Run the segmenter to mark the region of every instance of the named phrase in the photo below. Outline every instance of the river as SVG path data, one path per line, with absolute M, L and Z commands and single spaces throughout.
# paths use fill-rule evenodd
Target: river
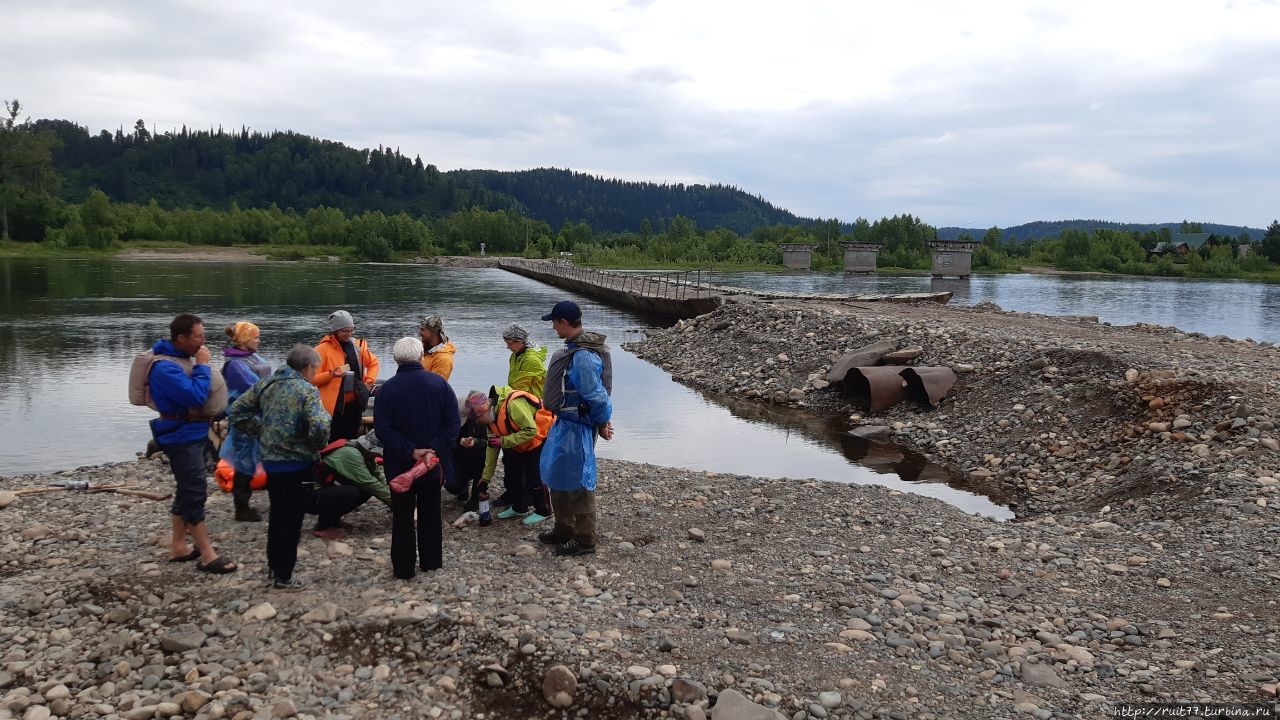
M 953 292 L 952 304 L 971 305 L 988 300 L 1006 310 L 1057 315 L 1089 315 L 1117 326 L 1145 323 L 1178 327 L 1183 331 L 1280 343 L 1280 285 L 1224 280 L 1199 280 L 1078 274 L 1020 274 L 976 275 L 967 279 L 933 278 L 926 275 L 888 276 L 808 272 L 754 273 L 716 273 L 712 280 L 716 285 L 795 293 L 831 293 L 836 294 Z
M 390 347 L 398 337 L 415 334 L 420 315 L 441 314 L 447 335 L 460 347 L 451 384 L 459 394 L 505 380 L 507 352 L 499 336 L 508 323 L 520 322 L 540 345 L 560 343 L 540 316 L 566 293 L 499 269 L 438 268 L 423 266 L 48 259 L 3 259 L 0 268 L 0 474 L 17 475 L 130 459 L 146 446 L 148 410 L 127 404 L 126 381 L 130 359 L 164 334 L 174 313 L 191 310 L 205 317 L 211 347 L 222 347 L 221 327 L 236 320 L 250 320 L 262 327 L 264 355 L 278 363 L 293 342 L 315 343 L 324 332 L 324 319 L 333 309 L 347 308 L 357 317 L 358 330 L 384 362 L 382 377 L 391 374 Z M 606 333 L 615 351 L 616 440 L 599 445 L 603 457 L 734 474 L 873 483 L 939 498 L 968 511 L 999 518 L 1012 517 L 1003 500 L 968 491 L 961 479 L 901 448 L 848 438 L 840 419 L 701 396 L 618 346 L 654 327 L 653 320 L 574 296 L 583 308 L 587 327 Z M 1009 310 L 1096 316 L 1115 324 L 1146 322 L 1175 325 L 1185 330 L 1280 342 L 1280 287 L 1233 282 L 1101 277 L 1021 275 L 978 276 L 965 280 L 810 273 L 715 274 L 715 284 L 804 293 L 839 293 L 952 291 L 959 305 L 990 300 Z
M 447 333 L 459 348 L 451 384 L 458 394 L 505 381 L 508 355 L 500 333 L 512 321 L 523 325 L 539 345 L 559 345 L 549 323 L 538 320 L 565 292 L 502 270 L 395 265 L 356 265 L 313 263 L 237 263 L 55 259 L 0 259 L 0 474 L 13 476 L 132 459 L 147 445 L 149 410 L 127 404 L 127 374 L 132 357 L 166 334 L 168 323 L 177 312 L 190 311 L 204 316 L 211 349 L 224 346 L 221 327 L 238 320 L 251 320 L 261 326 L 263 355 L 278 364 L 293 342 L 313 344 L 324 334 L 324 318 L 334 309 L 347 308 L 357 317 L 357 332 L 383 361 L 382 378 L 394 373 L 389 350 L 397 338 L 417 334 L 418 319 L 425 314 L 441 314 Z M 583 308 L 585 326 L 608 334 L 615 360 L 615 439 L 598 447 L 602 457 L 741 475 L 798 478 L 880 484 L 942 499 L 967 511 L 1003 519 L 1013 516 L 1001 501 L 963 489 L 963 480 L 901 448 L 849 439 L 838 421 L 818 420 L 803 412 L 736 404 L 730 400 L 707 398 L 671 380 L 665 372 L 618 347 L 624 342 L 640 339 L 654 321 L 574 296 Z

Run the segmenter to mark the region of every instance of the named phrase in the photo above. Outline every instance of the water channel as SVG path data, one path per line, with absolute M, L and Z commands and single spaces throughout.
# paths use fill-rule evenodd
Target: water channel
M 165 333 L 174 313 L 189 309 L 206 317 L 211 347 L 222 347 L 220 328 L 231 320 L 250 319 L 262 327 L 264 355 L 277 363 L 293 342 L 315 343 L 323 332 L 323 318 L 334 308 L 349 308 L 358 318 L 358 331 L 384 361 L 383 378 L 391 374 L 390 347 L 397 337 L 415 334 L 419 315 L 436 312 L 445 318 L 447 333 L 459 348 L 452 384 L 457 393 L 505 379 L 507 353 L 499 334 L 512 321 L 524 325 L 539 344 L 558 344 L 548 325 L 537 318 L 566 293 L 502 270 L 410 266 L 291 263 L 253 264 L 60 259 L 0 261 L 0 475 L 16 475 L 131 459 L 146 445 L 148 410 L 126 404 L 126 380 L 130 358 Z M 966 489 L 963 480 L 897 446 L 869 443 L 846 436 L 840 419 L 706 397 L 670 380 L 664 372 L 618 347 L 624 342 L 641 339 L 655 321 L 579 298 L 589 327 L 606 333 L 615 349 L 616 440 L 599 446 L 603 457 L 732 474 L 878 484 L 942 499 L 964 510 L 998 518 L 1012 517 L 1001 497 L 990 498 Z M 715 283 L 799 292 L 917 292 L 946 284 L 965 305 L 989 298 L 1006 308 L 1068 314 L 1096 314 L 1115 323 L 1165 322 L 1185 329 L 1279 341 L 1267 317 L 1280 313 L 1280 288 L 1246 284 L 1132 280 L 1087 280 L 1032 276 L 992 276 L 963 281 L 811 274 L 750 273 L 715 277 Z M 1182 309 L 1173 319 L 1162 313 L 1166 303 Z

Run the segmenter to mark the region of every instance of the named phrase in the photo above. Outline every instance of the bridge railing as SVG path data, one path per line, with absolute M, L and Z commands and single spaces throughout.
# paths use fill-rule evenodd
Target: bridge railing
M 715 294 L 711 287 L 711 268 L 704 268 L 656 274 L 646 273 L 642 274 L 603 270 L 578 266 L 567 260 L 553 260 L 503 259 L 499 265 L 522 267 L 531 271 L 552 274 L 560 277 L 628 293 L 637 296 L 681 300 L 710 297 Z

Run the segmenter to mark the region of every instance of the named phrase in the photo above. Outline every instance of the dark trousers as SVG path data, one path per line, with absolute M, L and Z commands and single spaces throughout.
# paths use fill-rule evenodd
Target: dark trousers
M 204 456 L 205 439 L 189 443 L 161 445 L 167 457 L 176 482 L 174 498 L 170 508 L 170 513 L 181 518 L 187 525 L 195 525 L 205 521 L 205 506 L 207 498 L 207 477 Z
M 542 444 L 535 449 L 523 452 L 510 450 L 503 450 L 503 461 L 506 490 L 503 495 L 508 495 L 512 510 L 523 513 L 532 508 L 534 512 L 547 517 L 552 513 L 546 488 L 542 485 L 539 465 L 542 452 Z
M 594 491 L 580 489 L 570 492 L 550 491 L 550 498 L 554 513 L 555 522 L 552 533 L 559 538 L 576 540 L 582 547 L 594 547 L 596 543 L 596 508 Z
M 362 414 L 355 403 L 351 403 L 340 409 L 336 409 L 331 421 L 329 441 L 332 442 L 338 439 L 353 439 L 358 436 L 362 421 Z M 342 405 L 342 398 L 337 401 Z
M 327 486 L 306 491 L 306 513 L 319 516 L 314 530 L 325 530 L 340 527 L 340 521 L 343 516 L 359 507 L 371 497 L 370 493 L 354 486 L 337 484 Z
M 231 493 L 233 499 L 233 503 L 236 508 L 249 508 L 252 491 L 251 486 L 252 476 L 248 474 L 236 472 L 233 477 L 233 485 Z
M 453 461 L 455 484 L 462 489 L 454 494 L 467 497 L 466 510 L 478 510 L 478 503 L 479 487 L 483 472 L 485 457 L 485 451 L 481 448 L 474 448 L 470 449 L 458 447 L 453 452 Z
M 441 479 L 443 472 L 438 467 L 415 480 L 410 490 L 403 493 L 392 493 L 391 505 L 392 519 L 391 557 L 394 576 L 401 579 L 409 579 L 415 576 L 415 564 L 427 571 L 442 567 Z
M 306 507 L 306 491 L 302 483 L 314 481 L 314 468 L 309 467 L 290 472 L 268 472 L 268 494 L 270 502 L 267 532 L 267 558 L 268 566 L 277 581 L 287 581 L 292 578 L 297 558 L 297 548 Z

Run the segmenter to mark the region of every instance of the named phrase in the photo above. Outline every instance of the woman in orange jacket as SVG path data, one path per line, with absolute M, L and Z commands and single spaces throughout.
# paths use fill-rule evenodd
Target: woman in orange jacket
M 453 368 L 456 347 L 443 332 L 443 322 L 441 317 L 437 315 L 430 315 L 422 318 L 420 322 L 420 337 L 424 345 L 425 351 L 422 363 L 425 369 L 438 375 L 448 382 Z
M 353 338 L 355 323 L 350 313 L 340 309 L 328 317 L 330 331 L 315 348 L 322 361 L 311 382 L 317 386 L 324 407 L 332 416 L 330 441 L 342 438 L 353 439 L 358 435 L 364 411 L 368 404 L 368 399 L 379 372 L 379 360 L 368 348 L 367 341 Z

